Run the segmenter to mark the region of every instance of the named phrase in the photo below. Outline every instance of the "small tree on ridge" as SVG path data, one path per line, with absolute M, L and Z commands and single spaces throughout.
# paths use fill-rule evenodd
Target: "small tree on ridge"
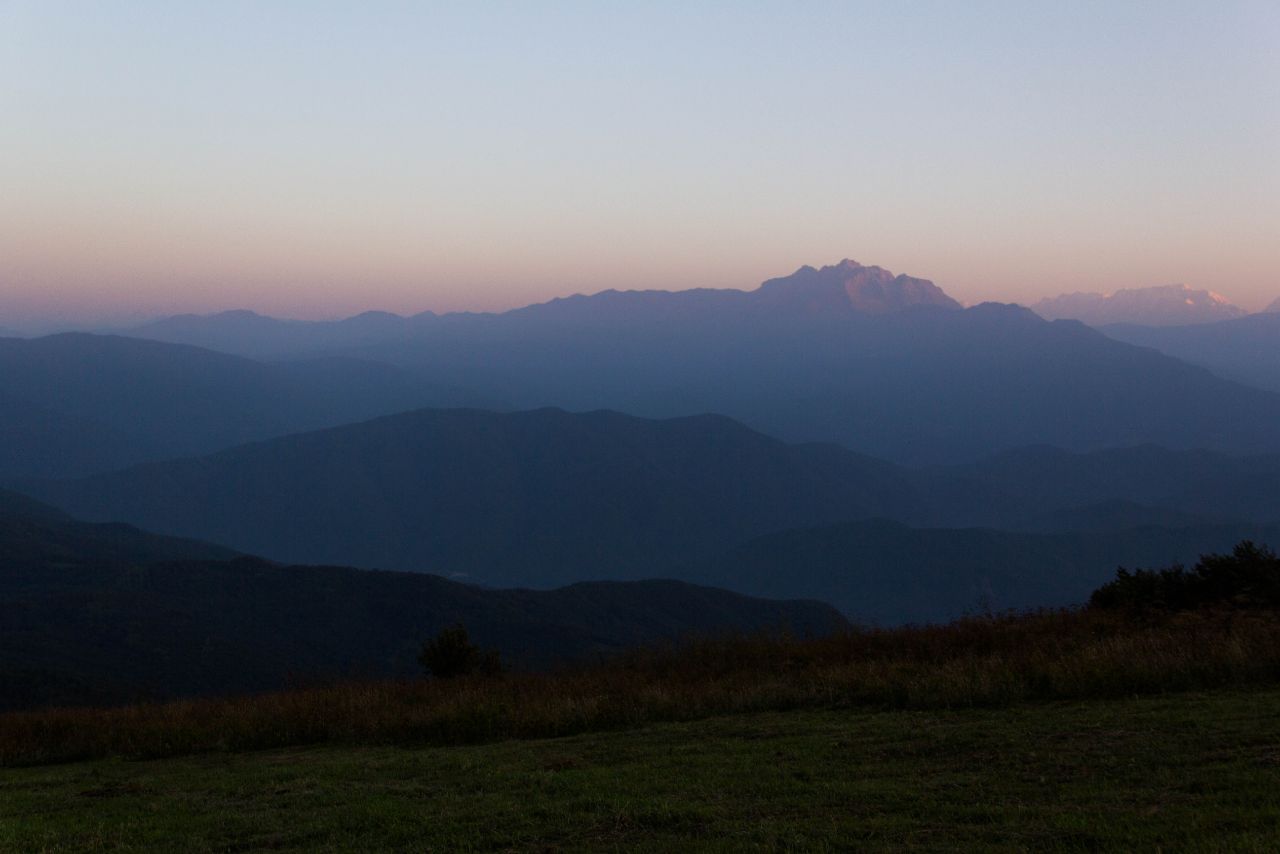
M 480 648 L 471 642 L 464 626 L 457 624 L 442 630 L 439 634 L 425 643 L 417 659 L 426 672 L 435 678 L 446 679 L 474 675 L 492 676 L 501 672 L 502 666 L 497 650 Z

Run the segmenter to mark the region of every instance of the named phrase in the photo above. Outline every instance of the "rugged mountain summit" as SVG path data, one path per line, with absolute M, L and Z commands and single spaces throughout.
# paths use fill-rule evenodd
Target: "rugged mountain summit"
M 1183 283 L 1145 288 L 1122 289 L 1110 294 L 1078 292 L 1041 300 L 1030 308 L 1048 320 L 1075 319 L 1092 326 L 1121 323 L 1154 326 L 1171 326 L 1206 323 L 1243 317 L 1246 312 L 1212 291 L 1193 289 Z
M 355 337 L 330 326 L 287 325 L 288 335 L 305 330 L 295 350 L 284 338 L 252 342 L 258 352 L 338 355 L 353 363 L 399 368 L 401 384 L 419 382 L 440 392 L 459 390 L 485 408 L 526 409 L 557 407 L 573 411 L 609 409 L 655 419 L 717 412 L 787 441 L 837 442 L 851 449 L 907 464 L 960 462 L 1038 442 L 1080 451 L 1141 443 L 1242 453 L 1280 452 L 1280 396 L 1235 385 L 1183 362 L 1119 342 L 1076 321 L 1049 322 L 1022 307 L 990 304 L 963 309 L 929 282 L 847 261 L 819 269 L 808 267 L 752 290 L 616 291 L 561 299 L 499 314 L 422 315 L 403 319 L 380 315 L 352 319 Z M 325 368 L 330 390 L 347 393 L 353 383 Z M 381 412 L 349 407 L 349 422 Z M 142 418 L 115 426 L 129 439 Z M 213 412 L 220 419 L 246 408 L 239 403 Z M 31 403 L 59 413 L 59 408 L 34 397 Z M 168 428 L 160 438 L 177 437 L 181 431 Z M 197 453 L 215 445 L 167 454 Z
M 835 265 L 825 266 L 820 269 L 805 265 L 789 276 L 767 280 L 754 294 L 760 301 L 772 304 L 802 304 L 814 310 L 851 310 L 865 314 L 880 315 L 917 307 L 930 307 L 956 310 L 962 308 L 959 303 L 947 295 L 931 281 L 893 273 L 878 266 L 864 266 L 848 258 Z

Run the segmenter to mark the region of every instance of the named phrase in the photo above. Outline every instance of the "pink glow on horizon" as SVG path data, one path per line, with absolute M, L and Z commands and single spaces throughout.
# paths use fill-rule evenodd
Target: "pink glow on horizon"
M 608 288 L 753 288 L 765 279 L 848 257 L 933 281 L 960 302 L 1030 302 L 1063 293 L 1186 283 L 1254 311 L 1280 297 L 1280 4 L 1245 0 L 1215 4 L 866 4 L 638 5 L 330 4 L 167 4 L 144 0 L 107 11 L 97 4 L 15 0 L 0 9 L 0 326 L 96 324 L 115 319 L 244 308 L 291 318 L 339 317 L 364 311 L 497 310 Z

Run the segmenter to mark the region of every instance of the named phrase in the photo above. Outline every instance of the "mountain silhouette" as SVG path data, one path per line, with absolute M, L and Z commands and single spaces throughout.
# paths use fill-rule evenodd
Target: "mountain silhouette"
M 1115 500 L 1145 506 L 1149 511 L 1192 516 L 1203 520 L 1265 522 L 1280 521 L 1280 455 L 1236 457 L 1199 450 L 1170 450 L 1152 444 L 1076 454 L 1048 446 L 1032 446 L 996 455 L 972 464 L 928 469 L 921 474 L 939 484 L 956 483 L 945 503 L 959 507 L 967 494 L 980 506 L 986 502 L 990 508 L 963 520 L 963 524 L 1017 526 L 1024 520 L 1009 517 L 1010 509 L 1021 508 L 1026 515 L 1059 513 Z
M 90 521 L 126 521 L 153 530 L 225 543 L 240 550 L 292 563 L 333 563 L 464 576 L 487 584 L 547 586 L 589 579 L 650 578 L 679 558 L 708 554 L 765 531 L 871 515 L 906 513 L 913 500 L 896 467 L 832 446 L 790 446 L 713 415 L 656 422 L 608 412 L 573 414 L 551 409 L 508 414 L 468 410 L 425 410 L 242 446 L 207 457 L 143 465 L 117 473 L 79 480 L 30 484 L 33 493 Z
M 1118 325 L 1104 327 L 1102 331 L 1112 338 L 1132 344 L 1155 349 L 1163 353 L 1209 369 L 1220 376 L 1274 391 L 1280 391 L 1280 313 L 1264 312 L 1233 320 L 1191 326 L 1157 327 Z
M 846 261 L 822 268 L 805 267 L 753 290 L 617 291 L 560 299 L 499 314 L 449 314 L 385 320 L 388 331 L 357 343 L 324 345 L 320 351 L 399 366 L 443 388 L 460 388 L 514 410 L 553 406 L 575 411 L 606 409 L 659 418 L 716 412 L 788 441 L 834 442 L 861 452 L 907 464 L 962 462 L 1038 442 L 1078 451 L 1146 443 L 1240 453 L 1280 452 L 1280 395 L 1240 385 L 1168 356 L 1118 342 L 1076 321 L 1046 321 L 1025 308 L 988 303 L 964 309 L 929 282 Z M 336 335 L 331 324 L 317 328 L 306 352 L 317 353 L 315 340 Z
M 248 310 L 232 310 L 209 315 L 184 314 L 153 321 L 127 331 L 128 336 L 177 344 L 186 344 L 223 352 L 255 358 L 296 357 L 315 354 L 328 350 L 353 347 L 407 335 L 415 324 L 415 320 L 384 312 L 371 311 L 338 321 L 290 321 L 264 316 Z
M 957 462 L 1038 442 L 1080 451 L 1148 442 L 1179 448 L 1205 447 L 1242 454 L 1280 450 L 1280 436 L 1268 426 L 1280 422 L 1280 396 L 1226 382 L 1207 371 L 1145 349 L 1121 344 L 1075 321 L 1047 322 L 1022 308 L 987 304 L 964 310 L 924 307 L 883 315 L 810 311 L 803 299 L 789 311 L 751 308 L 749 299 L 686 293 L 679 296 L 607 294 L 495 317 L 443 320 L 433 334 L 363 351 L 361 355 L 411 367 L 434 379 L 486 393 L 519 408 L 553 405 L 573 410 L 607 408 L 656 418 L 715 411 L 788 441 L 836 442 L 858 451 L 904 463 Z
M 428 405 L 452 405 L 475 402 L 462 392 L 436 386 L 400 368 L 343 357 L 331 357 L 267 364 L 192 347 L 111 336 L 69 333 L 28 340 L 0 339 L 0 449 L 0 476 L 69 476 L 117 468 L 135 462 L 201 453 L 250 441 Z
M 1265 543 L 1280 541 L 1280 525 L 1207 525 L 1184 528 L 1144 527 L 1106 532 L 1022 533 L 979 528 L 953 529 L 920 529 L 885 520 L 868 520 L 766 534 L 705 562 L 683 568 L 682 576 L 710 584 L 723 584 L 756 596 L 816 597 L 836 605 L 854 622 L 890 625 L 947 621 L 967 614 L 1073 605 L 1086 602 L 1091 591 L 1114 576 L 1117 567 L 1164 567 L 1176 562 L 1193 563 L 1201 554 L 1227 551 L 1243 538 Z
M 759 303 L 775 308 L 792 308 L 802 305 L 807 311 L 844 312 L 879 315 L 920 307 L 929 307 L 953 310 L 960 309 L 961 305 L 928 280 L 893 274 L 877 266 L 864 266 L 848 258 L 837 264 L 816 269 L 810 266 L 802 267 L 790 276 L 768 280 L 754 294 Z
M 789 276 L 768 280 L 752 293 L 730 289 L 697 289 L 686 291 L 605 291 L 594 295 L 560 298 L 505 313 L 517 317 L 554 317 L 585 322 L 602 314 L 621 318 L 650 312 L 670 321 L 777 311 L 780 307 L 799 312 L 834 311 L 842 313 L 881 314 L 917 307 L 959 309 L 961 305 L 928 280 L 893 274 L 881 268 L 845 259 L 837 264 L 818 268 L 805 265 Z M 129 337 L 192 345 L 247 357 L 294 357 L 401 340 L 432 331 L 441 324 L 479 322 L 499 315 L 465 312 L 441 316 L 429 311 L 409 317 L 374 310 L 337 321 L 302 321 L 277 319 L 246 310 L 232 310 L 206 315 L 184 314 L 153 321 L 125 330 Z
M 508 414 L 469 410 L 424 410 L 241 446 L 212 455 L 148 464 L 84 479 L 24 483 L 24 490 L 88 521 L 123 521 L 166 534 L 211 541 L 280 561 L 431 572 L 492 585 L 546 587 L 583 580 L 682 576 L 681 569 L 767 533 L 881 517 L 924 528 L 986 527 L 1038 532 L 1104 532 L 1144 525 L 1263 524 L 1280 520 L 1280 455 L 1245 458 L 1144 446 L 1083 454 L 1034 446 L 963 465 L 907 469 L 832 445 L 784 444 L 719 415 L 654 421 L 606 411 L 577 414 L 548 409 Z
M 1120 323 L 1154 326 L 1172 326 L 1214 322 L 1242 317 L 1247 313 L 1218 294 L 1205 290 L 1196 290 L 1180 284 L 1132 289 L 1122 289 L 1110 294 L 1094 293 L 1072 293 L 1044 299 L 1030 306 L 1036 313 L 1047 319 L 1075 319 L 1092 326 L 1101 326 Z
M 0 710 L 55 704 L 117 703 L 180 696 L 280 689 L 302 681 L 416 676 L 416 654 L 422 642 L 448 625 L 464 622 L 476 642 L 499 649 L 506 663 L 518 667 L 536 667 L 608 654 L 627 647 L 701 634 L 788 630 L 803 634 L 831 632 L 846 625 L 834 608 L 814 602 L 771 602 L 674 581 L 579 584 L 553 591 L 481 589 L 425 574 L 375 572 L 335 567 L 287 567 L 241 556 L 217 546 L 156 536 L 126 526 L 86 524 L 14 493 L 0 492 Z

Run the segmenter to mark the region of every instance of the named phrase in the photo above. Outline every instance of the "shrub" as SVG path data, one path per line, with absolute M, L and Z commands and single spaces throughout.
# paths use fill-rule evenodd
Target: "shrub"
M 1162 569 L 1130 571 L 1120 568 L 1115 579 L 1094 592 L 1090 600 L 1090 607 L 1110 609 L 1181 611 L 1210 607 L 1249 608 L 1280 608 L 1280 558 L 1266 546 L 1259 546 L 1250 541 L 1242 541 L 1228 555 L 1216 554 L 1204 555 L 1190 572 L 1180 565 Z
M 459 624 L 444 629 L 435 637 L 424 644 L 418 660 L 428 674 L 437 678 L 446 679 L 464 676 L 479 675 L 491 676 L 501 672 L 502 668 L 498 652 L 492 649 L 482 649 L 471 642 L 465 627 Z

